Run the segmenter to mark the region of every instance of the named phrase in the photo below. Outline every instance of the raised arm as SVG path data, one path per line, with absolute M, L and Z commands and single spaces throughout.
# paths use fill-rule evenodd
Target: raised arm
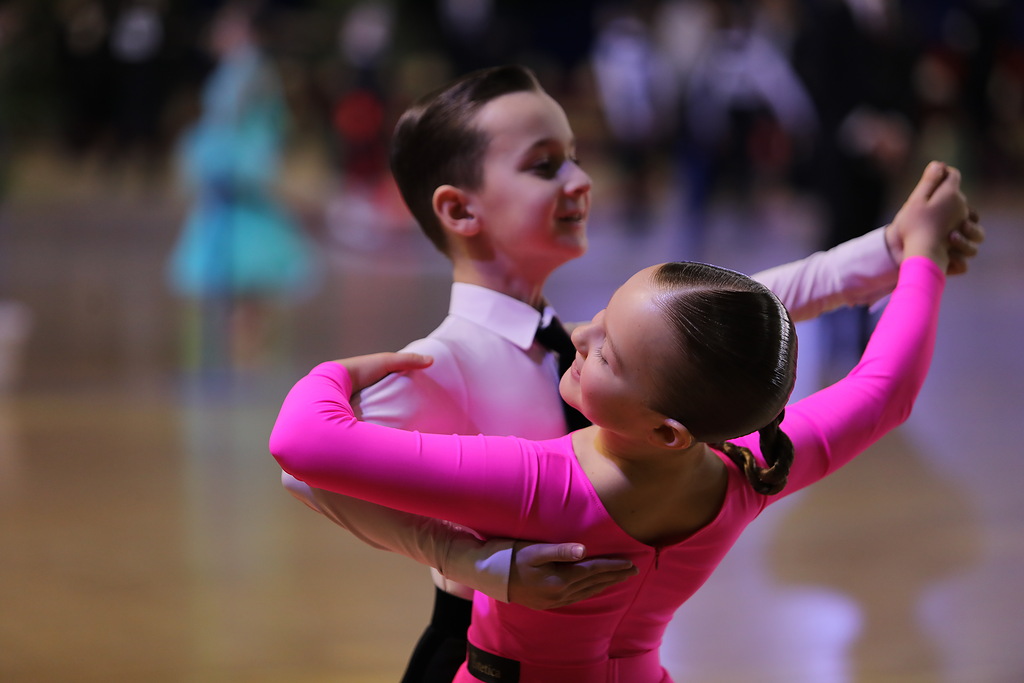
M 933 161 L 925 169 L 918 183 L 890 225 L 843 243 L 827 251 L 818 252 L 802 259 L 757 273 L 753 277 L 773 290 L 788 308 L 795 321 L 807 320 L 834 309 L 846 306 L 872 305 L 891 292 L 896 283 L 899 266 L 904 257 L 903 245 L 907 236 L 922 227 L 919 198 L 924 193 L 933 192 L 946 178 L 947 166 Z M 943 241 L 950 259 L 946 269 L 950 275 L 966 272 L 969 260 L 976 254 L 984 235 L 976 215 L 970 212 Z
M 782 429 L 793 442 L 795 457 L 784 495 L 790 494 L 838 469 L 907 419 L 927 373 L 935 340 L 939 304 L 946 277 L 934 263 L 922 256 L 906 259 L 901 269 L 900 280 L 860 362 L 843 380 L 787 407 Z
M 935 341 L 940 300 L 945 284 L 945 273 L 949 265 L 948 235 L 967 216 L 966 202 L 959 190 L 959 173 L 950 168 L 943 182 L 933 189 L 921 188 L 911 199 L 917 208 L 918 224 L 905 241 L 906 257 L 901 268 L 898 284 L 859 363 L 845 379 L 788 407 L 782 429 L 792 439 L 796 454 L 791 474 L 784 494 L 796 491 L 840 467 L 908 418 L 927 373 Z
M 841 307 L 873 304 L 892 291 L 897 279 L 898 267 L 886 245 L 885 228 L 879 228 L 867 234 L 843 243 L 829 250 L 814 253 L 806 258 L 756 273 L 752 277 L 772 289 L 787 307 L 795 322 L 812 319 L 824 313 Z

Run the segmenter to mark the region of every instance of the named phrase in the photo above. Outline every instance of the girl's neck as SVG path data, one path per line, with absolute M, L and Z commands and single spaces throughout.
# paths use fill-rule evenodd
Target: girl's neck
M 625 475 L 649 473 L 663 475 L 683 475 L 689 470 L 697 471 L 712 453 L 705 443 L 695 442 L 689 447 L 684 449 L 676 449 L 660 447 L 641 437 L 632 437 L 605 430 L 598 426 L 593 426 L 574 434 L 574 442 L 578 455 L 582 450 L 590 456 L 604 459 Z

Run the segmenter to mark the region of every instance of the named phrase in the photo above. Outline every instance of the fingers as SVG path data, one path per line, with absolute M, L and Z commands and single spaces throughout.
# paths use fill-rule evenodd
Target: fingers
M 432 357 L 421 354 L 406 352 L 399 352 L 397 353 L 384 353 L 384 369 L 388 372 L 399 372 L 426 368 L 431 365 L 433 361 Z
M 568 582 L 577 581 L 593 574 L 633 568 L 633 563 L 629 559 L 604 557 L 584 560 L 586 551 L 585 546 L 577 543 L 547 544 L 528 544 L 522 542 L 516 545 L 516 553 L 517 561 L 521 561 L 531 566 L 538 567 L 550 563 L 575 563 L 571 566 L 562 568 Z
M 979 248 L 978 243 L 971 240 L 966 237 L 961 230 L 955 230 L 949 236 L 951 256 L 956 255 L 962 257 L 971 258 L 977 255 Z
M 430 365 L 433 359 L 429 356 L 407 352 L 382 352 L 343 359 L 335 361 L 345 366 L 351 370 L 359 370 L 371 373 L 385 373 L 424 368 Z
M 582 544 L 573 543 L 551 544 L 524 544 L 516 544 L 516 554 L 519 559 L 532 566 L 539 566 L 543 564 L 554 562 L 572 562 L 582 559 L 585 555 L 585 548 Z
M 928 164 L 923 172 L 919 181 L 910 195 L 910 199 L 917 199 L 923 201 L 929 199 L 948 176 L 949 167 L 944 163 L 937 161 L 933 161 Z
M 951 233 L 949 239 L 949 264 L 947 268 L 947 275 L 959 275 L 967 272 L 969 268 L 969 260 L 975 257 L 979 252 L 979 246 L 985 239 L 985 230 L 979 223 L 978 212 L 969 208 L 967 220 L 963 222 L 959 228 Z
M 406 352 L 393 353 L 389 352 L 381 352 L 334 361 L 345 366 L 349 373 L 355 392 L 375 383 L 390 373 L 421 369 L 429 366 L 432 362 L 432 358 L 424 355 Z
M 629 559 L 610 557 L 583 559 L 587 549 L 580 543 L 544 544 L 517 541 L 514 546 L 509 582 L 509 601 L 535 609 L 550 609 L 571 604 L 597 594 L 606 589 L 637 574 L 638 570 Z
M 950 237 L 970 221 L 972 213 L 965 196 L 960 187 L 961 176 L 959 170 L 953 167 L 947 167 L 946 175 L 943 181 L 935 190 L 929 200 L 929 207 L 936 212 L 935 216 L 942 219 L 937 225 L 944 226 L 944 230 Z
M 626 571 L 631 575 L 636 572 L 636 568 L 630 560 L 623 558 L 607 557 L 605 558 L 594 558 L 575 563 L 567 571 L 567 581 L 572 582 L 577 582 L 585 580 L 593 575 Z
M 969 241 L 976 244 L 983 242 L 985 238 L 985 230 L 980 224 L 980 219 L 977 211 L 973 209 L 969 209 L 968 220 L 961 226 L 959 231 L 961 239 Z
M 637 574 L 638 570 L 634 568 L 627 570 L 622 570 L 594 575 L 588 580 L 574 584 L 564 592 L 560 600 L 552 603 L 551 607 L 562 607 L 597 595 L 613 586 L 629 579 Z
M 963 201 L 964 205 L 965 217 L 966 219 L 966 199 L 961 192 L 961 174 L 959 170 L 951 166 L 945 166 L 945 172 L 940 181 L 934 187 L 929 198 L 933 200 L 945 196 L 954 195 L 959 194 L 959 198 Z

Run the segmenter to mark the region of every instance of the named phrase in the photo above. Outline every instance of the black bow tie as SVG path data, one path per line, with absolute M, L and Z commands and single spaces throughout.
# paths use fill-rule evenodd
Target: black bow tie
M 576 352 L 569 336 L 557 317 L 553 317 L 547 326 L 538 328 L 535 338 L 537 342 L 558 356 L 559 378 L 566 372 L 573 362 Z M 578 410 L 566 404 L 563 399 L 562 404 L 568 430 L 573 431 L 590 426 L 590 422 Z

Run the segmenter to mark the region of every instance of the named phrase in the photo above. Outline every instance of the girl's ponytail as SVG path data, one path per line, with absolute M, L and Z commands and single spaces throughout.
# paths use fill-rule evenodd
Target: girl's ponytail
M 782 491 L 785 487 L 794 457 L 794 448 L 788 436 L 779 427 L 786 411 L 782 411 L 775 420 L 759 430 L 760 447 L 767 466 L 762 466 L 749 449 L 727 442 L 709 445 L 724 453 L 739 467 L 743 470 L 749 482 L 755 491 L 764 495 L 773 495 Z

